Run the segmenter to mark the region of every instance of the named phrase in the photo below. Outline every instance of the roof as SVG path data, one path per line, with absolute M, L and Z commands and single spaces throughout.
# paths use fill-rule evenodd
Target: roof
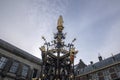
M 76 65 L 75 66 L 76 69 L 81 69 L 87 66 L 84 62 L 80 59 L 78 64 Z
M 98 62 L 94 64 L 91 64 L 84 68 L 80 69 L 80 68 L 75 70 L 75 71 L 79 71 L 79 74 L 76 75 L 80 75 L 88 73 L 94 70 L 97 70 L 110 65 L 115 63 L 120 62 L 120 53 L 117 54 L 104 60 Z
M 0 40 L 0 48 L 4 49 L 14 54 L 15 55 L 19 56 L 30 61 L 34 63 L 36 63 L 40 65 L 42 61 L 40 61 L 42 60 L 38 58 L 25 51 L 21 50 L 23 49 L 18 48 L 7 42 L 1 39 Z

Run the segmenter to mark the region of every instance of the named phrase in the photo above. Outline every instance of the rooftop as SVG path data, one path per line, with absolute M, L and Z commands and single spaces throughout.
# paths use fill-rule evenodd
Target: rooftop
M 76 65 L 75 69 L 76 68 L 75 70 L 76 72 L 79 71 L 79 74 L 77 75 L 80 75 L 88 73 L 94 70 L 97 70 L 102 68 L 113 64 L 118 63 L 120 62 L 120 53 L 117 54 L 106 59 L 100 61 L 96 63 L 85 66 L 87 67 L 82 68 L 78 67 L 80 68 L 76 67 L 79 66 L 79 65 L 80 64 Z
M 42 60 L 32 55 L 27 52 L 22 50 L 23 49 L 18 48 L 11 44 L 1 39 L 0 40 L 0 48 L 4 49 L 16 55 L 28 60 L 34 63 L 41 64 Z

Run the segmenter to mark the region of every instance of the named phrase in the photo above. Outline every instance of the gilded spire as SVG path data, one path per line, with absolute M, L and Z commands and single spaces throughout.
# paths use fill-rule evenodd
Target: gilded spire
M 63 19 L 61 15 L 60 14 L 57 24 L 59 26 L 63 26 Z
M 60 14 L 57 24 L 57 28 L 59 32 L 62 32 L 63 28 L 64 28 L 63 25 L 64 22 L 62 16 Z

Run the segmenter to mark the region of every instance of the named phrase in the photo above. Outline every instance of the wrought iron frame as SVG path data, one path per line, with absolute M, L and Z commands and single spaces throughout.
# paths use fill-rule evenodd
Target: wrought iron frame
M 63 25 L 63 19 L 61 15 L 58 20 L 58 23 L 57 28 L 58 32 L 54 34 L 54 40 L 50 42 L 46 42 L 48 41 L 43 37 L 42 38 L 45 42 L 43 46 L 40 47 L 42 59 L 42 63 L 41 76 L 40 76 L 42 80 L 74 80 L 74 57 L 78 51 L 76 51 L 73 43 L 76 39 L 72 39 L 74 40 L 70 43 L 69 43 L 66 45 L 64 41 L 66 35 L 67 34 L 62 32 L 64 28 Z

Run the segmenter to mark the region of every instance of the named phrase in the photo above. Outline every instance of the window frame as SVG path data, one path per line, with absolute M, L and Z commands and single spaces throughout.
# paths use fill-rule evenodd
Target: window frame
M 1 56 L 0 59 L 0 69 L 4 69 L 5 66 L 8 61 L 8 58 L 4 56 Z M 3 59 L 2 60 L 2 58 L 3 58 Z
M 15 73 L 13 74 L 17 73 L 17 71 L 19 67 L 20 63 L 17 61 L 13 61 L 11 66 L 9 70 L 10 73 Z M 17 65 L 16 65 L 13 63 L 17 63 Z M 14 71 L 11 70 L 16 70 Z
M 22 67 L 21 76 L 23 77 L 27 77 L 29 69 L 30 69 L 28 65 L 24 64 Z

